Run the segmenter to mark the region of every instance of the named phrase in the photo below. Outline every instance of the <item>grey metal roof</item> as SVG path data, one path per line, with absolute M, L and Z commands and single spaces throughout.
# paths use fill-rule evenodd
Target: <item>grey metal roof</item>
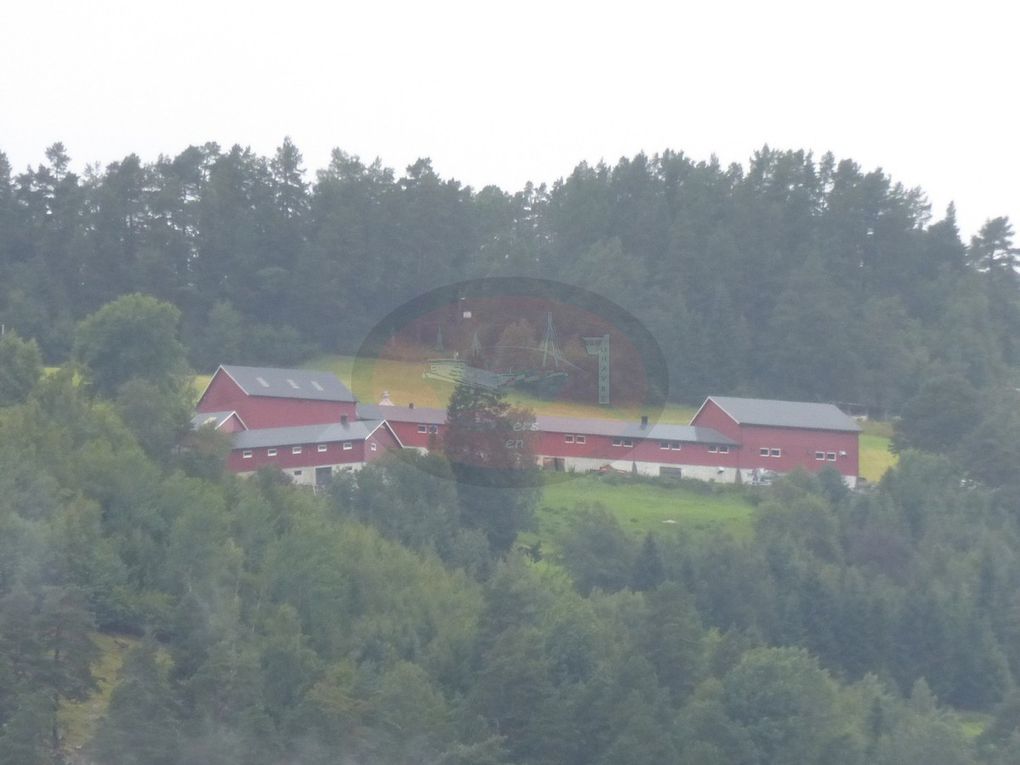
M 365 439 L 382 424 L 382 420 L 355 420 L 344 424 L 340 423 L 246 430 L 232 434 L 233 445 L 235 449 L 242 449 L 344 441 L 360 441 Z
M 192 430 L 205 426 L 210 425 L 215 428 L 217 428 L 234 413 L 233 409 L 229 411 L 211 412 L 198 412 L 192 416 L 191 421 Z
M 425 424 L 442 424 L 446 422 L 448 412 L 444 409 L 421 407 L 416 407 L 364 404 L 359 404 L 357 408 L 359 417 L 363 417 L 371 419 L 391 419 L 397 422 L 405 422 Z
M 263 396 L 285 398 L 343 402 L 355 402 L 356 400 L 350 389 L 332 373 L 327 371 L 222 365 L 221 369 L 226 373 L 250 396 Z
M 638 422 L 619 420 L 564 417 L 536 415 L 536 423 L 540 431 L 618 437 L 637 439 L 672 440 L 690 443 L 706 443 L 716 445 L 738 446 L 738 443 L 710 428 L 697 426 L 656 423 L 644 427 Z
M 856 432 L 861 430 L 857 421 L 845 414 L 832 404 L 799 402 L 716 396 L 708 397 L 740 424 Z

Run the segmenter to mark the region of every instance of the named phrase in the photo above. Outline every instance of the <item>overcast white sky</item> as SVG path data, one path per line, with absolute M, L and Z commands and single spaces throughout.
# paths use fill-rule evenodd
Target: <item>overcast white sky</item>
M 110 162 L 134 151 L 147 161 L 207 141 L 240 143 L 269 154 L 289 134 L 302 151 L 309 171 L 324 166 L 333 146 L 401 169 L 420 156 L 429 156 L 440 173 L 477 187 L 492 183 L 514 191 L 528 180 L 552 182 L 578 163 L 673 148 L 702 160 L 714 152 L 725 162 L 744 161 L 761 145 L 835 152 L 928 192 L 936 217 L 955 199 L 966 236 L 989 217 L 1006 214 L 1020 227 L 1020 147 L 1018 125 L 1020 6 L 1006 2 L 810 2 L 584 3 L 484 2 L 255 2 L 6 0 L 0 7 L 0 144 L 18 171 L 42 161 L 45 146 L 61 139 L 80 170 L 86 162 Z

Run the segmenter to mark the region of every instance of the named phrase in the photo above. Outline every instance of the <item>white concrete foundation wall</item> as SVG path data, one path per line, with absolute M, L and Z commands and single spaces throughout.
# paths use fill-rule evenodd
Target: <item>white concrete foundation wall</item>
M 736 477 L 737 469 L 732 467 L 724 467 L 697 465 L 664 465 L 664 467 L 680 467 L 682 471 L 682 477 L 714 482 L 727 483 L 736 483 Z M 746 480 L 747 476 L 746 471 L 742 471 L 741 477 Z
M 348 463 L 325 466 L 326 465 L 300 468 L 288 468 L 282 469 L 282 472 L 291 479 L 294 484 L 311 486 L 315 486 L 315 472 L 318 467 L 330 467 L 334 475 L 341 472 L 351 472 L 359 470 L 364 467 L 365 463 Z M 255 475 L 255 471 L 239 472 L 237 475 L 241 477 L 249 477 Z

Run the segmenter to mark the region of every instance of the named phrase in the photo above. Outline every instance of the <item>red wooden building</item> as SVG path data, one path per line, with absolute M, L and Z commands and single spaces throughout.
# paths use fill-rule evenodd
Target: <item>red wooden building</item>
M 859 424 L 832 404 L 709 396 L 692 419 L 692 425 L 712 428 L 739 443 L 737 467 L 753 479 L 764 472 L 787 473 L 799 467 L 815 473 L 826 467 L 832 467 L 839 471 L 848 485 L 856 486 L 859 469 Z
M 356 417 L 356 399 L 348 388 L 333 373 L 317 371 L 222 365 L 217 369 L 195 408 L 199 413 L 234 411 L 249 429 L 269 428 L 338 422 L 343 415 L 354 421 Z
M 538 415 L 529 436 L 540 465 L 549 469 L 580 472 L 606 469 L 725 482 L 755 482 L 800 468 L 815 472 L 829 466 L 837 469 L 851 487 L 856 485 L 859 465 L 857 422 L 830 404 L 710 396 L 687 425 L 603 419 Z M 233 446 L 227 466 L 242 475 L 272 464 L 281 468 L 299 483 L 323 483 L 333 472 L 360 467 L 395 448 L 441 449 L 447 427 L 445 409 L 392 405 L 386 396 L 382 405 L 358 404 L 349 389 L 330 372 L 221 365 L 200 399 L 193 425 L 211 427 L 232 434 Z

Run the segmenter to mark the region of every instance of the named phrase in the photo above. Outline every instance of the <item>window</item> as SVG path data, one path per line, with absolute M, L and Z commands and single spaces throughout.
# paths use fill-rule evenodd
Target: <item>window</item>
M 321 453 L 322 452 L 326 452 L 327 450 L 327 445 L 325 444 L 318 444 L 317 447 L 317 451 Z
M 374 452 L 375 451 L 377 451 L 377 443 L 375 442 L 371 442 L 370 445 L 370 450 Z
M 344 451 L 353 449 L 353 443 L 350 441 L 344 441 L 342 447 Z
M 633 443 L 632 439 L 623 439 L 623 446 L 628 448 L 633 447 Z
M 296 477 L 300 476 L 304 473 L 303 472 L 302 470 L 294 470 L 292 474 Z
M 438 425 L 433 424 L 428 426 L 428 432 L 431 434 L 437 434 L 438 432 Z
M 277 449 L 275 448 L 268 448 L 267 451 L 267 456 L 269 457 L 273 457 L 277 456 Z
M 680 450 L 681 448 L 681 443 L 677 441 L 671 441 L 670 446 L 671 450 Z
M 292 449 L 292 454 L 301 454 L 302 452 L 302 446 L 293 446 Z
M 834 452 L 828 452 L 826 456 L 827 460 L 830 461 L 836 461 L 836 453 Z
M 586 442 L 586 436 L 582 435 L 576 435 L 575 438 L 575 443 L 580 444 L 585 444 Z
M 670 443 L 671 442 L 663 440 L 665 441 L 660 441 L 659 449 L 669 449 L 670 447 Z
M 768 457 L 771 451 L 767 448 L 760 448 L 759 451 L 759 455 L 763 457 Z
M 821 451 L 816 451 L 815 454 L 815 459 L 819 461 L 824 461 L 825 459 L 825 453 Z
M 574 443 L 575 441 L 574 435 L 570 434 L 566 434 L 564 437 L 565 443 Z
M 718 448 L 718 452 L 721 453 L 729 453 L 729 446 L 719 446 Z
M 611 442 L 613 447 L 619 447 L 623 445 L 623 443 L 622 439 L 617 438 L 613 438 Z
M 252 458 L 253 454 L 253 453 L 251 449 L 246 449 L 242 451 L 242 458 L 247 459 L 248 459 Z
M 775 457 L 777 458 L 781 456 L 781 449 L 777 448 L 772 448 L 771 451 L 771 457 Z
M 417 432 L 423 434 L 428 432 L 428 427 L 424 424 L 419 424 L 417 427 Z

